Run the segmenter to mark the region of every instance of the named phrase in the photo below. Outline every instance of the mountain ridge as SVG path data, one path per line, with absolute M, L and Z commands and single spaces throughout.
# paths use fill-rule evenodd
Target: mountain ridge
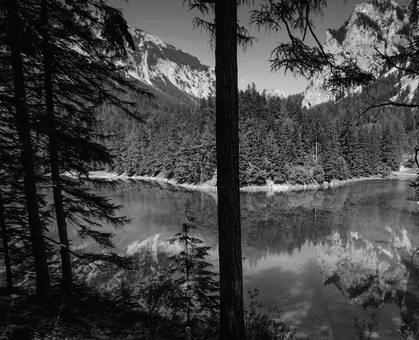
M 132 28 L 131 31 L 136 49 L 128 55 L 128 60 L 122 65 L 127 67 L 126 73 L 128 77 L 138 81 L 144 86 L 160 97 L 165 97 L 176 101 L 187 102 L 195 102 L 202 98 L 206 98 L 215 94 L 215 73 L 212 67 L 202 64 L 198 58 L 164 41 L 158 37 L 144 30 L 137 28 Z
M 408 18 L 407 9 L 394 0 L 370 0 L 356 5 L 350 17 L 340 28 L 327 30 L 324 48 L 326 52 L 335 54 L 338 65 L 348 58 L 355 61 L 362 70 L 371 71 L 377 79 L 382 79 L 390 75 L 396 74 L 398 94 L 390 99 L 394 100 L 398 99 L 412 101 L 419 86 L 419 81 L 413 81 L 394 69 L 388 69 L 382 65 L 381 61 L 376 52 L 375 48 L 384 53 L 394 53 L 399 45 L 404 43 Z M 200 99 L 215 96 L 215 73 L 213 68 L 204 64 L 196 57 L 164 41 L 159 37 L 139 28 L 131 28 L 136 50 L 130 53 L 124 66 L 127 66 L 127 76 L 137 81 L 159 97 L 167 98 L 172 102 L 197 103 Z M 327 68 L 313 78 L 303 93 L 304 98 L 302 103 L 303 107 L 310 108 L 326 102 L 333 102 L 339 99 L 332 93 L 322 87 L 331 73 Z M 275 89 L 265 89 L 266 96 L 286 97 L 282 91 Z M 359 94 L 364 90 L 359 87 L 348 90 L 349 95 Z

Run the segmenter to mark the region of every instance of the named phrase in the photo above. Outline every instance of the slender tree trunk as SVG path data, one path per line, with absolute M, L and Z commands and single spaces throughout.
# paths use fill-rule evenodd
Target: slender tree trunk
M 18 10 L 17 0 L 7 0 L 6 5 L 8 25 L 8 42 L 11 52 L 11 57 L 13 76 L 15 103 L 16 112 L 15 114 L 16 126 L 21 147 L 21 161 L 23 170 L 24 184 L 24 189 L 28 219 L 31 237 L 32 249 L 35 262 L 36 280 L 36 291 L 39 298 L 47 298 L 50 294 L 50 279 L 47 261 L 46 250 L 43 235 L 42 227 L 40 219 L 34 165 L 34 154 L 32 146 L 30 131 L 30 124 L 26 106 L 25 82 L 23 68 L 23 61 L 20 46 L 20 20 Z
M 61 181 L 60 175 L 59 158 L 56 119 L 54 110 L 53 87 L 53 60 L 48 32 L 48 7 L 47 0 L 42 0 L 41 6 L 41 21 L 43 36 L 42 42 L 44 77 L 45 102 L 48 119 L 49 156 L 50 160 L 51 176 L 53 187 L 53 195 L 57 226 L 61 248 L 60 247 L 62 270 L 62 286 L 64 294 L 70 294 L 72 290 L 72 273 L 71 258 L 69 250 L 69 244 L 63 200 Z
M 5 265 L 6 273 L 6 286 L 9 291 L 13 288 L 12 274 L 11 267 L 10 257 L 9 242 L 8 231 L 7 233 L 6 226 L 5 215 L 3 202 L 1 196 L 0 199 L 0 228 L 3 244 L 4 261 Z
M 189 235 L 188 230 L 188 226 L 186 225 L 187 221 L 185 219 L 185 226 L 184 224 L 185 232 L 185 236 L 186 243 L 185 241 L 186 269 L 186 281 L 188 286 L 190 283 L 190 266 L 191 264 L 189 250 L 189 244 L 188 239 Z M 190 323 L 190 315 L 191 313 L 189 301 L 187 301 L 187 306 L 186 317 L 187 325 L 191 324 Z M 192 293 L 188 291 L 188 295 Z
M 216 41 L 216 132 L 217 168 L 218 210 L 219 245 L 220 279 L 220 340 L 240 340 L 245 338 L 243 303 L 242 266 L 240 207 L 239 174 L 239 145 L 238 122 L 237 45 L 237 0 L 216 0 L 215 7 Z

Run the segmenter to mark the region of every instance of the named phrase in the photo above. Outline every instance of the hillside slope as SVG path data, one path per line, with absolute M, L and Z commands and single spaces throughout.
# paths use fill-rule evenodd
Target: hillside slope
M 206 98 L 215 94 L 215 74 L 213 68 L 202 64 L 199 59 L 163 41 L 158 37 L 140 29 L 133 29 L 132 32 L 136 49 L 129 56 L 127 63 L 128 69 L 126 75 L 138 81 L 145 87 L 149 89 L 158 96 L 173 99 L 177 101 L 187 102 L 194 101 L 201 98 Z

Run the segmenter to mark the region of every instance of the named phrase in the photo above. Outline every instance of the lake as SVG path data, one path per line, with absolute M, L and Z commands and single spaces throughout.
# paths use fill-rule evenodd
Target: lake
M 266 309 L 278 308 L 283 321 L 297 329 L 299 334 L 308 336 L 312 339 L 359 339 L 358 334 L 369 334 L 370 338 L 389 339 L 402 339 L 401 330 L 407 333 L 419 327 L 419 274 L 413 270 L 409 256 L 419 247 L 419 206 L 416 202 L 414 190 L 409 187 L 409 179 L 398 179 L 372 180 L 353 183 L 338 188 L 314 191 L 277 194 L 257 193 L 242 193 L 243 264 L 245 290 L 256 288 L 260 290 L 259 299 Z M 211 248 L 211 261 L 217 265 L 216 194 L 181 190 L 173 187 L 143 182 L 122 183 L 116 191 L 106 192 L 114 202 L 123 206 L 120 213 L 129 217 L 132 221 L 121 229 L 115 231 L 115 242 L 117 251 L 123 254 L 143 254 L 146 249 L 158 263 L 160 252 L 168 251 L 167 239 L 181 228 L 187 204 L 198 228 L 196 232 Z M 91 248 L 95 248 L 76 239 L 75 244 Z

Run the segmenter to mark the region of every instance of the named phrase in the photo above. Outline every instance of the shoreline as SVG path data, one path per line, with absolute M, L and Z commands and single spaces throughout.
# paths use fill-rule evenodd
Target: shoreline
M 255 192 L 278 193 L 321 190 L 334 188 L 362 181 L 391 179 L 400 178 L 412 178 L 418 175 L 415 173 L 404 171 L 395 171 L 390 176 L 384 177 L 377 175 L 373 176 L 345 179 L 347 180 L 334 180 L 320 184 L 294 184 L 274 184 L 273 182 L 269 182 L 265 185 L 256 185 L 241 187 L 240 192 Z M 129 176 L 125 174 L 120 174 L 104 171 L 90 171 L 90 177 L 94 179 L 103 179 L 111 181 L 141 181 L 153 183 L 166 184 L 176 187 L 192 191 L 211 192 L 215 192 L 217 191 L 215 178 L 200 184 L 181 184 L 172 179 L 168 179 L 164 177 L 158 176 L 153 177 L 149 176 Z

